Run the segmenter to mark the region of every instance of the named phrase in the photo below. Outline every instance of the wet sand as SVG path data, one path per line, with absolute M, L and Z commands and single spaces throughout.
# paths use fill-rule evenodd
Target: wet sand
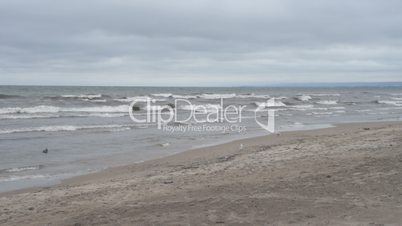
M 288 132 L 280 134 L 236 141 L 225 144 L 193 150 L 164 158 L 127 166 L 113 168 L 97 173 L 69 179 L 56 186 L 44 188 L 36 188 L 0 194 L 0 225 L 7 225 L 263 225 L 402 225 L 402 122 L 397 122 L 343 124 L 333 128 L 306 131 Z

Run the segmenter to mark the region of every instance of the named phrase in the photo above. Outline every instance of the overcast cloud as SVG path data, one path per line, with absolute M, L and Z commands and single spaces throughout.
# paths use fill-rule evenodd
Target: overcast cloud
M 198 86 L 267 85 L 279 82 L 347 82 L 402 81 L 402 1 L 398 0 L 231 0 L 142 0 L 80 0 L 57 1 L 53 0 L 0 0 L 0 84 L 113 85 L 159 85 L 173 86 L 194 85 Z

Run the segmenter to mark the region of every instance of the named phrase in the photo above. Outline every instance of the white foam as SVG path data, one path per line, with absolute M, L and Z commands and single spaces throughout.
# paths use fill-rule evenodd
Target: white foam
M 323 100 L 325 101 L 320 101 L 316 102 L 317 104 L 326 105 L 334 105 L 338 104 L 338 102 L 333 100 Z
M 9 108 L 0 108 L 0 114 L 9 114 L 24 113 L 28 114 L 37 113 L 47 113 L 68 112 L 128 112 L 129 108 L 129 105 L 109 106 L 85 107 L 79 108 L 64 108 L 52 106 L 41 105 L 39 106 L 23 108 L 19 107 Z
M 59 115 L 34 115 L 30 114 L 28 115 L 24 115 L 18 114 L 14 115 L 2 114 L 4 115 L 0 115 L 0 119 L 29 119 L 46 118 L 58 118 L 61 116 Z
M 0 114 L 4 114 L 23 113 L 44 113 L 42 112 L 51 113 L 56 113 L 60 111 L 60 109 L 59 107 L 51 106 L 39 105 L 41 106 L 29 107 L 25 108 L 15 107 L 4 108 L 0 108 Z
M 174 98 L 179 99 L 195 99 L 198 97 L 194 95 L 182 95 L 176 94 L 171 96 Z
M 121 113 L 90 113 L 88 114 L 71 114 L 63 116 L 59 115 L 46 115 L 26 114 L 15 114 L 11 115 L 7 114 L 0 114 L 0 120 L 11 119 L 48 119 L 52 118 L 69 117 L 102 117 L 106 118 L 121 117 L 127 116 L 129 114 Z
M 253 93 L 249 93 L 251 94 L 242 94 L 236 95 L 236 98 L 241 98 L 245 99 L 249 98 L 262 99 L 270 98 L 270 96 L 268 95 L 257 95 Z
M 74 108 L 61 108 L 60 111 L 65 112 L 97 112 L 108 113 L 112 113 L 116 112 L 116 113 L 120 112 L 120 113 L 129 111 L 129 106 L 127 105 L 120 105 L 118 106 L 104 106 L 92 107 Z
M 297 96 L 296 98 L 301 101 L 308 101 L 312 99 L 312 97 L 308 95 L 299 95 L 301 96 Z
M 288 106 L 286 104 L 280 101 L 275 101 L 275 107 L 283 107 Z
M 167 147 L 171 144 L 169 143 L 162 143 L 160 144 L 159 145 L 159 146 L 163 147 Z
M 52 126 L 32 127 L 28 128 L 8 129 L 9 130 L 5 129 L 0 130 L 0 134 L 22 133 L 31 132 L 51 132 L 68 131 L 72 131 L 88 129 L 110 129 L 119 128 L 130 127 L 127 125 L 90 125 L 84 126 L 64 125 L 59 125 L 57 126 Z
M 359 109 L 354 111 L 358 112 L 370 112 L 373 110 L 369 109 Z
M 111 129 L 112 132 L 121 132 L 126 131 L 131 129 L 128 127 L 122 127 L 124 128 L 119 128 Z
M 273 103 L 268 103 L 268 101 L 266 102 L 255 102 L 255 106 L 256 104 L 258 108 L 276 107 L 286 107 L 287 105 L 282 102 L 278 100 L 275 100 L 274 105 L 273 107 L 272 104 Z
M 382 101 L 378 101 L 378 103 L 383 104 L 385 104 L 397 106 L 402 106 L 402 101 L 392 101 L 380 100 Z
M 278 97 L 274 97 L 274 98 L 279 100 L 288 99 L 288 97 L 284 96 L 280 96 Z
M 320 107 L 322 108 L 318 107 L 313 107 L 312 110 L 326 111 L 330 109 L 327 108 L 324 108 Z
M 329 109 L 338 110 L 342 110 L 346 108 L 341 106 L 340 106 L 338 107 L 332 107 Z
M 385 107 L 375 108 L 376 111 L 391 111 L 398 110 L 402 110 L 402 107 L 400 106 L 396 107 L 397 106 L 393 107 Z
M 86 101 L 98 103 L 104 103 L 108 101 L 105 99 L 83 99 Z
M 314 108 L 314 105 L 294 105 L 292 106 L 289 107 L 296 109 L 297 110 L 304 111 Z
M 88 99 L 92 99 L 101 98 L 102 96 L 102 94 L 81 94 L 79 95 L 62 95 L 63 98 L 75 98 Z
M 312 115 L 331 115 L 334 113 L 332 112 L 312 112 Z
M 207 99 L 215 99 L 228 98 L 232 98 L 236 97 L 236 94 L 234 93 L 230 94 L 203 94 L 199 95 L 200 98 Z
M 123 117 L 128 115 L 129 114 L 119 113 L 92 113 L 86 116 L 92 117 L 102 117 L 106 118 L 119 117 Z M 85 116 L 86 115 L 83 115 L 81 116 Z
M 166 97 L 164 98 L 172 97 L 173 94 L 171 93 L 158 93 L 156 94 L 152 94 L 153 96 L 160 97 Z
M 152 99 L 148 96 L 134 96 L 132 97 L 127 97 L 118 99 L 114 99 L 115 101 L 124 102 L 134 102 L 132 101 L 141 102 L 146 102 L 150 99 Z
M 13 176 L 5 178 L 0 178 L 0 182 L 9 182 L 21 180 L 35 179 L 42 178 L 46 178 L 50 176 L 48 175 L 44 175 L 38 174 L 40 175 L 29 175 L 17 176 Z
M 5 170 L 1 170 L 1 171 L 9 173 L 22 172 L 24 171 L 37 170 L 41 168 L 41 166 L 26 166 L 22 167 L 18 167 L 6 169 Z
M 328 93 L 311 93 L 313 94 L 309 94 L 307 95 L 321 97 L 325 96 L 329 96 L 338 97 L 342 95 L 337 93 L 332 94 Z

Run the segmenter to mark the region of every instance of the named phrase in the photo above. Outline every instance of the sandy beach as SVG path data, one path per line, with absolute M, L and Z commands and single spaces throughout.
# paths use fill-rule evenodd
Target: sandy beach
M 122 167 L 113 168 L 97 173 L 66 180 L 55 186 L 4 193 L 0 195 L 0 225 L 218 225 L 402 225 L 402 123 L 398 122 L 369 123 L 342 124 L 333 128 L 305 131 L 298 131 L 236 141 L 225 144 L 193 150 L 160 159 Z
M 0 2 L 0 226 L 149 226 L 238 226 L 242 225 L 349 226 L 402 226 L 402 13 L 402 1 L 299 0 L 237 1 L 196 0 L 192 1 L 116 1 L 19 0 Z

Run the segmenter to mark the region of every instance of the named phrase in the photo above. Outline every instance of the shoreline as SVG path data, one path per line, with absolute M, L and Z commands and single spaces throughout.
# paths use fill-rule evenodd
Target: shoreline
M 251 139 L 261 137 L 265 137 L 275 135 L 271 133 L 262 135 L 264 131 L 259 132 L 252 135 L 247 136 L 244 138 L 228 138 L 222 141 L 216 141 L 208 144 L 195 146 L 192 148 L 185 149 L 166 155 L 154 158 L 139 161 L 132 163 L 110 166 L 103 169 L 87 173 L 80 174 L 62 179 L 56 182 L 52 183 L 48 185 L 30 186 L 22 188 L 5 191 L 0 191 L 0 197 L 10 195 L 38 190 L 45 188 L 53 187 L 61 185 L 65 182 L 72 180 L 78 179 L 82 177 L 100 174 L 105 171 L 128 166 L 145 163 L 149 161 L 158 160 L 184 153 L 184 152 L 193 151 L 200 149 L 207 149 L 211 147 L 228 144 L 229 143 L 238 141 Z M 280 133 L 316 130 L 329 128 L 336 127 L 337 124 L 314 124 L 312 125 L 306 126 L 283 131 L 278 133 Z
M 33 192 L 38 191 L 44 189 L 66 185 L 70 184 L 76 184 L 81 182 L 85 180 L 91 180 L 91 178 L 96 178 L 96 179 L 108 176 L 110 172 L 114 172 L 128 167 L 133 166 L 140 164 L 146 164 L 150 163 L 154 161 L 163 161 L 164 159 L 173 158 L 178 155 L 186 154 L 187 152 L 191 153 L 211 149 L 219 149 L 223 146 L 232 146 L 232 143 L 236 143 L 238 145 L 243 142 L 246 143 L 251 143 L 255 141 L 255 139 L 263 139 L 273 137 L 278 135 L 270 133 L 266 135 L 254 135 L 250 137 L 237 139 L 231 139 L 221 142 L 217 142 L 200 146 L 190 149 L 183 151 L 181 151 L 164 156 L 137 162 L 116 166 L 112 166 L 98 171 L 87 173 L 80 175 L 70 177 L 63 179 L 56 183 L 46 186 L 34 186 L 18 189 L 2 192 L 0 192 L 0 197 L 8 196 L 28 192 Z M 402 123 L 402 121 L 370 121 L 368 122 L 349 122 L 345 123 L 325 124 L 321 124 L 315 125 L 311 128 L 308 127 L 304 128 L 279 132 L 279 134 L 283 135 L 289 133 L 300 133 L 314 131 L 324 130 L 338 127 L 343 125 L 348 126 L 367 124 L 378 124 L 382 125 L 384 123 Z
M 56 185 L 48 187 L 31 188 L 15 191 L 0 193 L 0 208 L 8 209 L 0 221 L 15 225 L 21 224 L 34 225 L 51 223 L 66 225 L 78 223 L 84 225 L 95 223 L 109 225 L 118 220 L 122 224 L 158 224 L 163 222 L 179 225 L 210 223 L 217 224 L 221 222 L 231 224 L 236 222 L 257 223 L 273 222 L 285 225 L 296 223 L 301 224 L 316 224 L 325 220 L 331 225 L 357 225 L 365 223 L 375 223 L 396 224 L 402 222 L 398 214 L 402 209 L 401 171 L 402 154 L 400 150 L 402 146 L 402 122 L 398 121 L 384 122 L 379 122 L 338 124 L 334 127 L 321 129 L 283 132 L 279 135 L 269 135 L 237 140 L 228 143 L 194 149 L 161 158 L 124 166 L 114 167 L 97 172 L 67 179 Z M 330 209 L 324 212 L 323 207 Z

